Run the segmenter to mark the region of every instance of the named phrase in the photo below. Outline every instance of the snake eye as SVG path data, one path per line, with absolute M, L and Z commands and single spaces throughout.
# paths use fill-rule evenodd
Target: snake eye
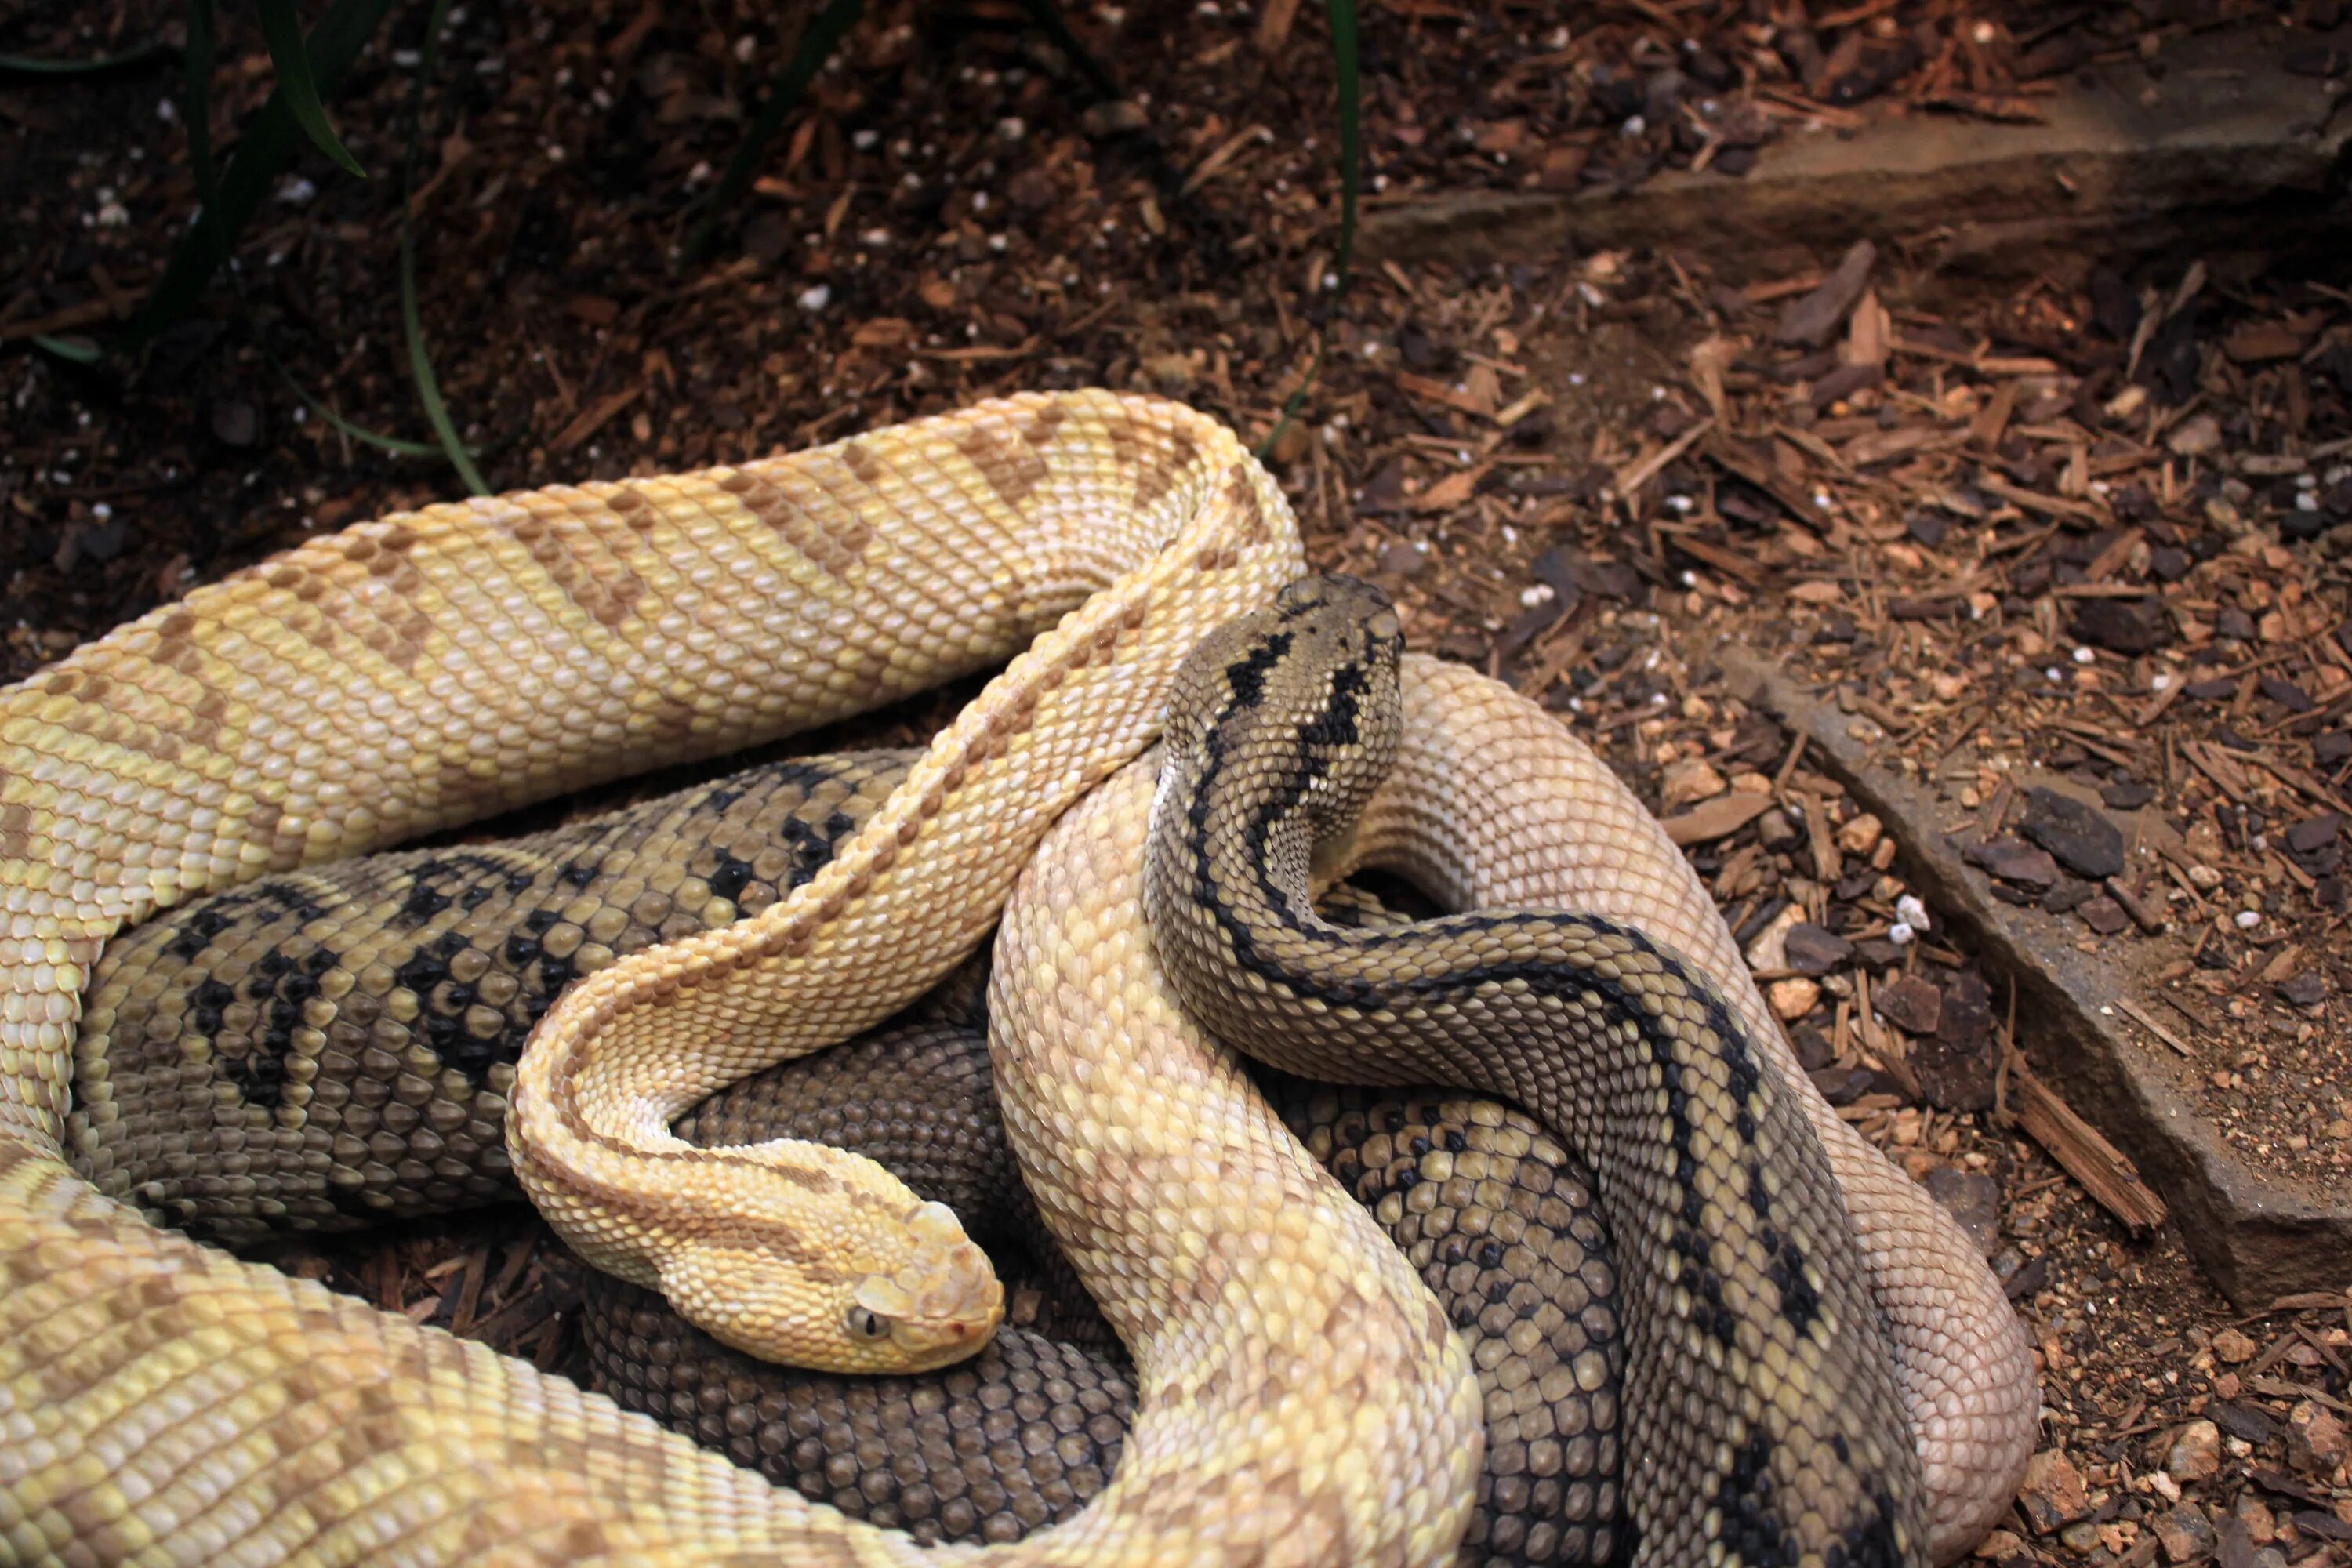
M 877 1340 L 887 1335 L 891 1329 L 890 1320 L 863 1306 L 853 1307 L 847 1317 L 847 1327 L 852 1335 L 864 1340 Z

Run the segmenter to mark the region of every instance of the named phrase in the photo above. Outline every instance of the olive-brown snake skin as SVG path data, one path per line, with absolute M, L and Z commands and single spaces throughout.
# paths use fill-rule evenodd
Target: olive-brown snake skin
M 500 1094 L 530 1026 L 598 944 L 620 955 L 765 908 L 820 867 L 903 779 L 916 753 L 880 752 L 777 762 L 522 838 L 369 857 L 277 876 L 176 907 L 112 943 L 92 978 L 77 1051 L 73 1163 L 99 1188 L 214 1240 L 335 1229 L 515 1196 L 505 1165 Z M 1613 1279 L 1585 1173 L 1524 1114 L 1461 1096 L 1402 1099 L 1283 1080 L 1273 1096 L 1286 1123 L 1390 1232 L 1469 1340 L 1487 1419 L 1486 1461 L 1463 1562 L 1507 1565 L 1608 1561 L 1617 1524 L 1619 1332 Z M 1006 1541 L 1073 1514 L 1108 1483 L 1135 1403 L 1130 1374 L 1064 1264 L 1046 1274 L 1042 1327 L 1081 1337 L 1070 1345 L 1008 1324 L 974 1363 L 884 1380 L 795 1372 L 731 1352 L 675 1317 L 658 1297 L 590 1271 L 583 1325 L 595 1386 L 806 1495 L 926 1540 Z M 1049 1247 L 999 1125 L 978 1004 L 982 972 L 958 975 L 898 1024 L 735 1085 L 688 1113 L 677 1131 L 704 1148 L 794 1136 L 874 1157 L 924 1198 L 948 1203 L 979 1238 L 1040 1258 Z M 1381 911 L 1350 889 L 1356 920 Z
M 1285 588 L 1276 605 L 1213 631 L 1185 662 L 1171 700 L 1143 896 L 1161 963 L 1184 1004 L 1225 1038 L 1285 1068 L 1324 1076 L 1450 1081 L 1520 1099 L 1596 1162 L 1601 1203 L 1629 1262 L 1629 1439 L 1637 1461 L 1626 1479 L 1635 1563 L 1813 1563 L 1886 1567 L 1926 1559 L 1922 1484 L 1885 1345 L 1822 1148 L 1778 1074 L 1724 1000 L 1681 959 L 1629 926 L 1563 910 L 1476 910 L 1394 929 L 1340 927 L 1318 915 L 1309 898 L 1313 853 L 1344 837 L 1391 763 L 1402 731 L 1401 626 L 1384 595 L 1350 578 L 1307 578 Z
M 913 1562 L 936 1554 L 801 1500 L 531 1369 L 158 1231 L 71 1173 L 59 1157 L 80 988 L 111 932 L 179 900 L 660 763 L 712 754 L 863 708 L 1035 646 L 981 698 L 825 873 L 755 920 L 588 974 L 548 1016 L 545 1095 L 525 1071 L 509 1135 L 544 1108 L 560 1147 L 537 1195 L 615 1265 L 659 1273 L 638 1242 L 687 1239 L 687 1303 L 730 1333 L 886 1342 L 907 1365 L 970 1342 L 993 1315 L 992 1283 L 950 1222 L 866 1168 L 785 1150 L 718 1166 L 756 1188 L 743 1219 L 815 1305 L 789 1321 L 725 1297 L 699 1176 L 646 1192 L 604 1162 L 609 1142 L 668 1159 L 663 1110 L 890 1014 L 976 942 L 1016 875 L 1027 892 L 1010 908 L 993 1009 L 1009 1126 L 1042 1207 L 1137 1357 L 1141 1407 L 1118 1476 L 1087 1511 L 1006 1552 L 1055 1562 L 1435 1562 L 1449 1555 L 1467 1514 L 1478 1410 L 1464 1357 L 1408 1265 L 1305 1157 L 1159 990 L 1091 850 L 1066 886 L 1025 850 L 1068 800 L 1122 853 L 1140 858 L 1140 804 L 1089 791 L 1151 738 L 1175 665 L 1196 639 L 1298 573 L 1297 534 L 1278 493 L 1223 429 L 1171 405 L 1080 393 L 1014 400 L 730 471 L 509 497 L 359 525 L 162 608 L 0 698 L 0 1542 L 20 1562 Z M 1825 1128 L 1921 1435 L 1941 1548 L 1999 1508 L 2032 1429 L 2021 1340 L 1983 1270 L 1892 1173 L 1861 1173 Z M 1583 842 L 1660 879 L 1654 845 L 1618 825 Z M 766 1196 L 780 1185 L 823 1189 L 824 1224 L 798 1226 Z M 1736 963 L 1668 931 L 1744 1008 Z

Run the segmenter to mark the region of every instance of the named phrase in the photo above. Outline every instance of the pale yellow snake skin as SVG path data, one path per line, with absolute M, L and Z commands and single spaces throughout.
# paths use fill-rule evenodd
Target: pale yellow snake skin
M 1264 600 L 1299 567 L 1296 531 L 1278 493 L 1221 427 L 1169 404 L 1087 394 L 1016 399 L 744 468 L 444 506 L 320 539 L 141 619 L 0 698 L 0 1561 L 32 1563 L 911 1562 L 939 1556 L 807 1503 L 529 1367 L 151 1227 L 68 1173 L 58 1150 L 79 987 L 109 933 L 160 907 L 306 860 L 352 853 L 651 764 L 714 754 L 845 714 L 997 661 L 1139 568 L 1149 591 L 1095 600 L 1083 627 L 1041 647 L 1028 673 L 1149 646 L 1134 682 L 1059 708 L 993 687 L 959 727 L 962 771 L 1001 780 L 1052 749 L 1028 737 L 1037 712 L 1107 740 L 1035 769 L 1070 799 L 1147 743 L 1171 663 L 1204 626 Z M 1336 1228 L 1297 1258 L 1282 1218 L 1181 1214 L 1115 1178 L 1137 1129 L 1178 1117 L 1171 1090 L 1232 1076 L 1193 1032 L 1165 1019 L 1136 1046 L 1140 1082 L 1103 1079 L 1104 1021 L 1136 1016 L 1149 969 L 1081 886 L 1060 914 L 1013 911 L 1054 950 L 1100 966 L 1058 987 L 1031 1038 L 1041 1100 L 1078 1119 L 1052 1131 L 1061 1165 L 1107 1205 L 1087 1222 L 1152 1238 L 1087 1283 L 1139 1340 L 1146 1406 L 1118 1481 L 1082 1519 L 1013 1551 L 1055 1562 L 1443 1561 L 1467 1501 L 1475 1442 L 1473 1385 L 1417 1280 L 1335 1193 Z M 2005 1501 L 2032 1390 L 2007 1305 L 1933 1207 L 1832 1120 L 1831 1151 L 1854 1202 L 1874 1290 L 1893 1323 L 1942 1548 Z M 1487 868 L 1423 850 L 1482 900 L 1661 898 L 1700 935 L 1668 931 L 1748 1008 L 1753 995 L 1695 882 L 1622 792 L 1593 767 L 1585 808 L 1624 825 L 1563 840 L 1632 869 L 1612 888 L 1546 889 L 1544 857 L 1521 839 Z M 885 974 L 852 966 L 803 996 L 830 1018 L 878 1016 L 951 961 L 993 917 L 956 894 L 904 904 Z M 809 940 L 814 954 L 890 876 L 872 834 L 751 939 L 789 947 L 793 910 L 843 905 Z M 1212 1293 L 1150 1259 L 1212 1257 L 1217 1219 L 1244 1218 L 1253 1271 Z M 1284 1363 L 1255 1326 L 1340 1320 L 1366 1324 L 1357 1352 Z M 1241 1110 L 1203 1103 L 1189 1124 L 1310 1169 Z M 980 815 L 981 837 L 1035 837 L 1046 823 L 1004 798 Z M 609 981 L 573 1016 L 623 1016 L 640 993 Z M 1443 807 L 1406 804 L 1394 834 L 1424 843 Z M 1276 1411 L 1297 1426 L 1251 1437 L 1215 1421 Z M 942 805 L 958 758 L 935 751 Z

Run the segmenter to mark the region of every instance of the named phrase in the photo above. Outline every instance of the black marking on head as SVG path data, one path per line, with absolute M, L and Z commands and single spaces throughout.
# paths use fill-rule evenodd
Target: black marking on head
M 1289 652 L 1295 641 L 1293 633 L 1282 632 L 1268 635 L 1258 641 L 1244 658 L 1227 667 L 1224 677 L 1234 694 L 1235 708 L 1254 708 L 1263 701 L 1265 677 Z
M 1370 679 L 1363 666 L 1350 662 L 1333 669 L 1330 679 L 1330 697 L 1313 720 L 1299 729 L 1300 742 L 1311 748 L 1326 751 L 1344 749 L 1361 743 L 1360 721 L 1362 699 L 1370 691 Z

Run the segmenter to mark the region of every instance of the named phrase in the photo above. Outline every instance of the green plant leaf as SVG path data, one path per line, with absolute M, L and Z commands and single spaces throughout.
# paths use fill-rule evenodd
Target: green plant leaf
M 365 170 L 341 143 L 325 112 L 293 0 L 255 0 L 256 9 L 279 86 L 298 123 L 316 146 L 352 174 L 365 179 Z
M 220 195 L 210 143 L 210 88 L 215 51 L 215 20 L 211 0 L 189 0 L 185 60 L 186 119 L 192 172 L 200 204 L 194 237 L 210 245 L 215 267 L 226 259 L 229 243 L 219 215 Z
M 416 165 L 425 116 L 425 100 L 450 0 L 435 0 L 418 61 L 412 100 L 412 115 L 404 159 L 399 247 L 399 282 L 403 331 L 411 374 L 428 422 L 444 454 L 473 495 L 490 493 L 454 424 L 442 395 L 424 333 L 415 279 L 413 207 L 407 194 L 415 189 Z
M 392 454 L 407 457 L 437 458 L 444 456 L 444 448 L 435 444 L 416 442 L 383 435 L 349 420 L 322 400 L 312 396 L 268 347 L 262 344 L 262 352 L 289 391 L 312 414 L 348 437 Z
M 140 64 L 169 52 L 167 46 L 154 39 L 120 52 L 83 60 L 58 60 L 8 54 L 0 56 L 0 74 L 18 74 L 38 76 L 75 76 L 103 72 Z
M 192 314 L 212 274 L 229 256 L 238 237 L 299 142 L 299 134 L 281 83 L 245 128 L 235 154 L 199 221 L 176 244 L 165 269 L 125 331 L 125 340 L 133 345 L 149 342 Z M 334 0 L 308 37 L 305 52 L 320 92 L 331 93 L 341 83 L 362 47 L 378 29 L 394 0 Z M 190 47 L 191 99 L 186 116 L 193 142 L 201 125 L 208 132 L 210 61 L 205 59 L 201 87 L 196 85 L 196 38 L 192 26 Z M 204 13 L 207 56 L 210 50 L 210 12 Z M 205 0 L 192 0 L 191 21 Z
M 684 248 L 688 260 L 697 259 L 707 251 L 721 218 L 749 187 L 768 148 L 791 111 L 799 104 L 823 64 L 863 13 L 865 0 L 832 0 L 808 25 L 784 70 L 770 91 L 703 207 Z
M 65 336 L 45 333 L 35 333 L 29 338 L 37 347 L 60 358 L 78 363 L 96 363 L 101 357 L 101 350 L 89 339 L 79 336 Z

